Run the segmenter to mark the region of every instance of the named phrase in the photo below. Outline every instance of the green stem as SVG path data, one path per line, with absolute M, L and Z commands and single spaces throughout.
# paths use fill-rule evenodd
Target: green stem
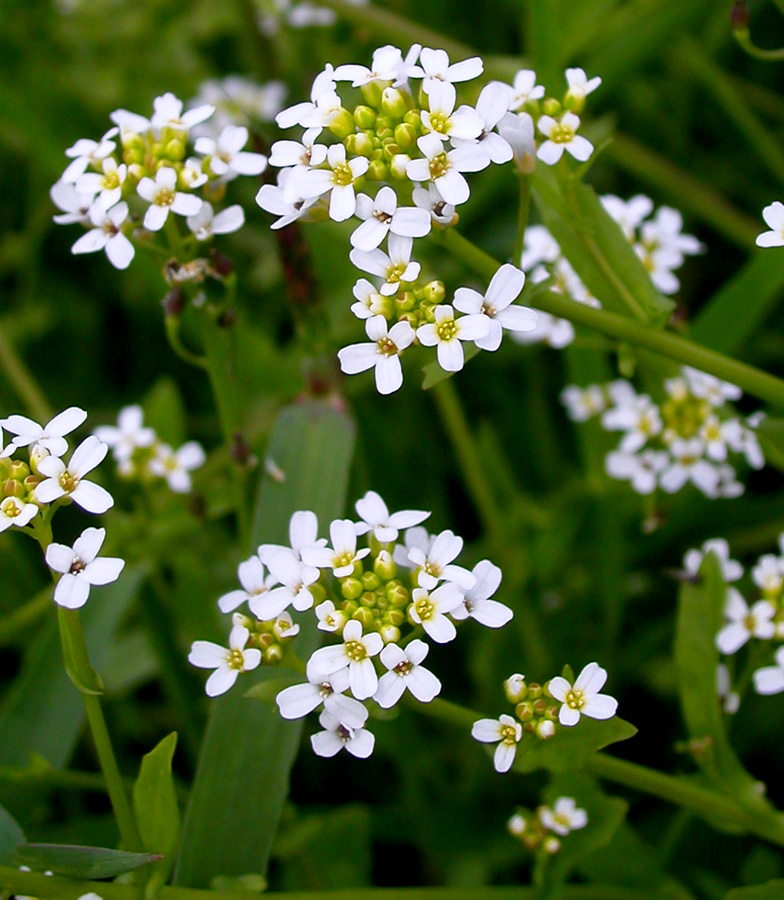
M 520 266 L 523 253 L 525 234 L 528 222 L 529 216 L 531 194 L 530 179 L 522 173 L 518 175 L 519 185 L 519 194 L 518 215 L 516 235 L 512 258 L 515 265 Z
M 53 415 L 52 410 L 42 391 L 31 372 L 13 346 L 3 328 L 0 326 L 0 366 L 7 379 L 32 416 L 41 423 L 46 423 Z
M 346 21 L 386 41 L 391 41 L 403 45 L 404 53 L 406 44 L 419 43 L 424 46 L 446 50 L 453 62 L 478 55 L 474 48 L 439 32 L 409 20 L 375 4 L 358 5 L 347 0 L 324 0 L 321 4 L 334 10 Z M 484 71 L 486 75 L 512 81 L 516 73 L 526 65 L 522 58 L 496 55 L 483 55 Z
M 182 342 L 180 331 L 180 317 L 175 315 L 167 315 L 164 320 L 166 335 L 170 346 L 174 353 L 181 359 L 188 364 L 203 369 L 207 369 L 208 365 L 207 361 L 204 357 L 190 351 Z
M 489 887 L 464 886 L 466 887 L 424 888 L 342 889 L 313 892 L 303 891 L 265 893 L 264 897 L 286 900 L 475 900 L 479 896 L 488 900 L 536 900 L 534 888 L 515 886 Z M 22 872 L 14 868 L 0 865 L 0 886 L 15 893 L 52 900 L 77 900 L 86 893 L 96 893 L 104 900 L 144 900 L 144 890 L 136 886 L 114 882 L 81 881 L 55 876 L 48 877 L 37 873 Z M 576 885 L 565 887 L 561 895 L 564 900 L 650 900 L 650 891 L 638 891 L 610 885 Z M 162 886 L 156 896 L 162 900 L 215 900 L 215 890 Z M 220 900 L 259 900 L 259 892 L 237 890 L 220 892 Z
M 539 309 L 585 326 L 611 338 L 650 350 L 681 363 L 699 369 L 738 386 L 747 393 L 777 406 L 784 407 L 784 381 L 758 369 L 671 333 L 652 329 L 625 317 L 600 309 L 595 309 L 576 302 L 561 294 L 550 292 L 537 295 L 530 301 Z M 498 262 L 452 229 L 446 229 L 441 238 L 445 246 L 468 266 L 489 279 L 499 267 Z
M 748 28 L 742 28 L 733 30 L 733 34 L 737 42 L 746 53 L 755 58 L 768 61 L 775 61 L 784 59 L 784 48 L 772 49 L 764 49 L 757 46 L 751 38 L 750 33 Z

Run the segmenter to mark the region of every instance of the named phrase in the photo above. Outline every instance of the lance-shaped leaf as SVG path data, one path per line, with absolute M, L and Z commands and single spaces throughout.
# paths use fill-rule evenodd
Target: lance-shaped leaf
M 725 896 L 724 900 L 780 900 L 784 895 L 784 879 L 776 879 L 760 885 L 736 888 L 728 892 Z
M 19 846 L 16 852 L 16 862 L 20 865 L 25 865 L 36 871 L 50 871 L 54 874 L 77 879 L 93 879 L 112 878 L 159 860 L 160 856 L 156 854 L 124 852 L 112 849 L 85 846 L 32 843 Z
M 207 888 L 216 876 L 265 875 L 271 847 L 288 790 L 289 773 L 299 746 L 302 723 L 282 720 L 272 706 L 252 701 L 244 695 L 258 680 L 279 677 L 274 668 L 243 676 L 243 683 L 214 703 L 183 828 L 182 844 L 175 873 L 176 884 Z M 315 511 L 322 530 L 343 512 L 349 468 L 353 451 L 355 428 L 352 417 L 326 400 L 298 403 L 283 410 L 273 428 L 255 509 L 253 547 L 262 542 L 287 542 L 290 515 L 300 508 Z M 294 648 L 305 658 L 317 647 L 319 635 L 314 616 L 305 618 Z
M 519 772 L 529 772 L 542 768 L 555 772 L 565 772 L 581 768 L 594 753 L 611 744 L 630 738 L 636 734 L 637 728 L 617 716 L 603 721 L 589 719 L 584 717 L 573 727 L 558 726 L 555 736 L 549 740 L 543 741 L 532 735 L 527 735 L 524 741 L 519 745 L 513 768 Z
M 17 848 L 25 843 L 25 836 L 20 826 L 7 810 L 2 806 L 0 806 L 0 864 L 5 865 L 12 864 Z

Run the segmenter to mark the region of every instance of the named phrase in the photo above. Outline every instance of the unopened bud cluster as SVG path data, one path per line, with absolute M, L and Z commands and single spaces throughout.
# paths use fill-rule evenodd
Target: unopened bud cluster
M 534 813 L 520 807 L 507 823 L 507 829 L 511 835 L 520 841 L 526 849 L 535 854 L 552 855 L 560 850 L 562 839 L 571 832 L 585 827 L 589 823 L 586 811 L 576 806 L 575 798 L 563 796 L 556 799 L 552 807 L 541 804 Z

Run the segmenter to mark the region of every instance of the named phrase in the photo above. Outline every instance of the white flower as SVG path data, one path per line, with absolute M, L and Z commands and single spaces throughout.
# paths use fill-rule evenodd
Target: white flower
M 348 669 L 342 669 L 329 676 L 316 672 L 310 664 L 307 669 L 308 683 L 294 685 L 281 691 L 275 699 L 282 717 L 289 720 L 301 718 L 307 715 L 323 703 L 325 709 L 343 724 L 351 728 L 361 728 L 367 719 L 368 712 L 365 706 L 356 699 L 343 695 L 349 686 L 349 676 Z
M 350 240 L 353 247 L 368 252 L 378 247 L 390 232 L 405 237 L 417 238 L 427 235 L 431 228 L 431 217 L 426 210 L 415 207 L 397 208 L 397 195 L 391 187 L 384 185 L 373 199 L 364 194 L 359 194 L 356 199 L 356 215 L 365 221 L 352 233 Z
M 432 182 L 443 199 L 449 204 L 458 205 L 467 201 L 470 195 L 468 183 L 461 173 L 479 171 L 489 166 L 489 159 L 477 143 L 467 142 L 449 151 L 445 150 L 441 139 L 431 131 L 417 140 L 417 145 L 425 158 L 412 159 L 407 165 L 406 172 L 409 179 L 416 182 Z
M 538 343 L 542 343 L 554 349 L 560 349 L 570 344 L 574 339 L 575 333 L 571 323 L 567 320 L 555 317 L 547 313 L 537 310 L 537 320 L 536 327 L 530 332 L 514 332 L 511 336 L 512 340 L 518 344 L 527 345 Z
M 593 145 L 586 139 L 576 133 L 580 125 L 580 118 L 571 112 L 564 112 L 559 121 L 550 116 L 544 115 L 540 117 L 537 124 L 540 132 L 548 138 L 539 148 L 537 152 L 537 157 L 548 165 L 554 165 L 560 160 L 565 150 L 577 160 L 584 163 L 593 153 Z
M 383 296 L 394 296 L 400 289 L 401 282 L 413 282 L 420 274 L 420 263 L 411 261 L 413 238 L 390 233 L 388 241 L 388 255 L 378 248 L 368 252 L 355 248 L 350 251 L 350 260 L 357 268 L 386 279 L 379 289 Z
M 279 112 L 275 119 L 280 128 L 284 129 L 299 125 L 308 127 L 307 120 L 319 111 L 318 102 L 321 101 L 322 105 L 321 110 L 325 108 L 324 104 L 336 104 L 339 109 L 341 101 L 335 92 L 334 69 L 330 64 L 325 69 L 314 80 L 311 90 L 311 101 L 300 103 Z M 317 125 L 319 131 L 321 126 Z
M 576 422 L 584 422 L 601 413 L 605 410 L 607 401 L 604 391 L 600 385 L 595 384 L 582 388 L 574 385 L 570 385 L 563 389 L 559 399 L 566 408 L 569 418 Z
M 318 619 L 318 629 L 330 633 L 341 631 L 347 622 L 347 614 L 342 610 L 337 610 L 332 600 L 326 600 L 317 606 L 314 611 Z
M 348 669 L 351 692 L 357 700 L 364 700 L 374 695 L 378 688 L 378 678 L 371 658 L 378 654 L 384 645 L 380 635 L 374 632 L 364 635 L 361 623 L 353 618 L 347 622 L 343 630 L 343 643 L 324 647 L 314 652 L 309 660 L 314 672 L 329 675 L 344 669 Z
M 325 730 L 314 734 L 311 738 L 311 742 L 314 752 L 318 755 L 324 757 L 332 757 L 344 748 L 351 754 L 358 758 L 367 758 L 373 751 L 375 740 L 374 735 L 361 727 L 353 728 L 343 724 L 333 715 L 325 709 L 319 717 L 319 722 Z
M 195 144 L 196 152 L 210 157 L 209 167 L 213 174 L 230 180 L 240 175 L 260 175 L 267 167 L 267 157 L 262 154 L 242 151 L 248 140 L 248 129 L 243 126 L 227 125 L 223 130 L 216 141 L 206 137 L 199 137 Z
M 17 449 L 31 445 L 35 445 L 32 452 L 44 451 L 54 456 L 61 456 L 67 452 L 68 444 L 64 437 L 77 428 L 87 419 L 87 412 L 78 407 L 70 407 L 54 417 L 43 427 L 29 418 L 19 415 L 13 415 L 0 421 L 0 426 L 14 436 L 11 442 L 2 452 L 2 456 L 9 456 Z
M 55 205 L 63 212 L 54 216 L 53 221 L 58 224 L 69 224 L 80 223 L 86 225 L 90 225 L 89 210 L 93 200 L 93 195 L 79 193 L 73 185 L 61 180 L 54 184 L 50 190 L 50 197 Z
M 626 453 L 634 453 L 642 448 L 650 438 L 660 433 L 662 429 L 662 422 L 659 408 L 647 394 L 635 395 L 626 402 L 621 403 L 605 411 L 602 416 L 602 425 L 608 430 L 621 430 L 626 432 L 619 446 L 620 451 Z
M 211 204 L 205 201 L 201 206 L 199 212 L 186 218 L 186 222 L 189 229 L 195 236 L 198 241 L 206 241 L 210 239 L 216 234 L 226 234 L 235 232 L 243 226 L 245 220 L 243 210 L 240 205 L 233 205 L 221 211 L 217 215 L 213 215 L 213 208 Z
M 483 122 L 477 111 L 467 106 L 461 106 L 456 112 L 454 109 L 456 101 L 456 90 L 450 82 L 436 81 L 431 84 L 428 93 L 428 108 L 421 111 L 421 122 L 425 131 L 432 133 L 442 141 L 455 138 L 464 140 L 478 138 L 483 129 Z
M 264 210 L 279 217 L 270 227 L 275 231 L 295 221 L 308 215 L 310 209 L 318 203 L 319 198 L 315 197 L 307 201 L 300 197 L 289 199 L 286 187 L 291 179 L 292 169 L 285 169 L 278 173 L 278 185 L 265 184 L 261 187 L 256 196 L 256 203 Z
M 496 628 L 502 627 L 510 621 L 513 616 L 512 610 L 504 604 L 491 599 L 500 585 L 502 574 L 501 569 L 488 560 L 481 560 L 474 568 L 472 573 L 477 580 L 475 586 L 465 592 L 463 604 L 452 611 L 451 616 L 458 621 L 470 617 L 487 627 Z
M 524 112 L 516 114 L 509 111 L 498 123 L 498 131 L 500 136 L 511 148 L 515 167 L 523 174 L 530 174 L 535 169 L 536 151 L 535 128 L 532 116 Z
M 430 183 L 426 188 L 420 187 L 414 188 L 412 196 L 415 206 L 427 211 L 433 221 L 443 226 L 448 226 L 453 220 L 455 216 L 455 209 L 453 205 L 449 204 L 443 199 L 434 183 Z
M 452 613 L 463 603 L 463 594 L 457 584 L 451 582 L 447 582 L 431 592 L 421 588 L 415 588 L 412 592 L 412 602 L 408 610 L 408 614 L 415 623 L 422 626 L 429 637 L 437 643 L 446 643 L 452 641 L 456 636 L 456 629 L 453 623 L 446 617 L 446 613 Z
M 129 135 L 146 135 L 151 128 L 151 124 L 150 120 L 140 115 L 124 109 L 119 109 L 114 111 L 110 114 L 110 118 L 118 127 L 123 138 Z
M 756 239 L 756 245 L 767 248 L 778 246 L 784 246 L 784 204 L 779 201 L 775 201 L 763 209 L 763 217 L 770 230 L 759 235 Z
M 451 564 L 463 549 L 463 539 L 456 535 L 450 530 L 445 530 L 432 540 L 426 551 L 415 545 L 408 551 L 408 559 L 420 570 L 417 574 L 417 582 L 419 586 L 428 589 L 434 588 L 440 580 L 444 580 L 457 583 L 463 590 L 469 590 L 475 587 L 477 582 L 476 577 L 463 567 Z
M 14 525 L 18 527 L 24 527 L 32 520 L 39 511 L 39 507 L 34 503 L 25 503 L 14 495 L 3 499 L 0 503 L 0 532 L 4 531 Z
M 163 165 L 157 172 L 154 180 L 146 176 L 140 180 L 136 190 L 140 196 L 151 204 L 146 211 L 143 226 L 150 231 L 159 231 L 163 226 L 170 211 L 183 216 L 192 216 L 198 213 L 202 204 L 202 200 L 194 195 L 176 191 L 177 175 L 175 168 Z
M 568 85 L 567 97 L 581 100 L 598 88 L 602 84 L 602 79 L 598 76 L 588 79 L 585 72 L 582 68 L 568 68 L 565 73 Z
M 719 480 L 718 472 L 713 465 L 703 458 L 704 444 L 698 439 L 685 440 L 679 439 L 670 444 L 669 451 L 672 457 L 672 464 L 660 475 L 660 484 L 663 490 L 668 493 L 674 493 L 679 490 L 690 481 L 708 497 L 714 496 Z
M 85 475 L 101 463 L 108 451 L 108 446 L 91 434 L 75 449 L 67 466 L 56 455 L 49 456 L 40 461 L 38 465 L 39 472 L 47 478 L 35 487 L 35 499 L 41 503 L 50 503 L 66 495 L 88 512 L 98 514 L 106 512 L 114 503 L 113 498 L 103 487 L 83 479 Z
M 197 441 L 189 441 L 175 452 L 169 445 L 161 444 L 156 446 L 156 455 L 149 462 L 149 468 L 152 473 L 166 479 L 169 489 L 176 493 L 189 493 L 192 485 L 190 472 L 202 466 L 206 459 L 205 451 Z
M 433 86 L 441 82 L 463 82 L 477 77 L 483 73 L 483 63 L 479 57 L 473 57 L 450 65 L 448 54 L 440 49 L 422 48 L 419 55 L 419 65 L 411 65 L 406 68 L 406 76 L 414 78 L 423 78 L 422 89 L 427 95 Z
M 540 808 L 539 817 L 543 826 L 549 830 L 561 836 L 565 836 L 571 832 L 586 827 L 588 819 L 585 809 L 577 808 L 574 798 L 568 797 L 560 797 L 556 801 L 552 809 L 545 806 Z
M 433 673 L 421 666 L 429 650 L 428 644 L 415 638 L 404 649 L 392 643 L 385 646 L 380 655 L 381 661 L 389 671 L 382 675 L 374 700 L 383 708 L 390 708 L 399 701 L 407 688 L 418 701 L 428 703 L 441 691 L 441 683 Z
M 489 331 L 486 337 L 477 339 L 475 344 L 483 350 L 496 351 L 501 343 L 503 329 L 518 332 L 528 332 L 536 329 L 537 313 L 528 307 L 511 305 L 521 292 L 525 282 L 525 275 L 519 268 L 505 263 L 495 273 L 484 296 L 469 288 L 458 288 L 455 293 L 454 307 L 464 313 L 471 315 L 483 314 L 489 321 Z
M 129 460 L 137 448 L 146 448 L 151 446 L 156 438 L 154 429 L 143 426 L 143 410 L 138 404 L 121 408 L 118 415 L 117 426 L 99 426 L 94 432 L 96 436 L 110 447 L 116 460 L 122 462 Z
M 160 132 L 165 128 L 170 128 L 177 131 L 189 131 L 192 127 L 205 121 L 214 113 L 214 107 L 210 104 L 201 105 L 182 114 L 183 102 L 169 91 L 163 95 L 156 98 L 153 103 L 154 111 L 151 121 L 151 125 Z
M 115 204 L 121 199 L 122 187 L 127 175 L 127 167 L 124 163 L 118 165 L 114 157 L 107 157 L 101 161 L 101 173 L 91 172 L 80 175 L 76 180 L 74 185 L 78 193 L 94 195 L 99 194 L 95 201 L 100 204 L 103 209 L 107 209 Z
M 724 615 L 728 622 L 719 632 L 716 637 L 716 646 L 723 654 L 728 655 L 735 653 L 752 637 L 765 640 L 773 638 L 776 628 L 772 619 L 776 612 L 775 607 L 767 601 L 761 599 L 750 608 L 737 589 L 730 587 L 727 591 L 724 611 Z
M 54 600 L 58 605 L 71 609 L 81 608 L 88 599 L 90 587 L 94 585 L 104 585 L 117 580 L 125 564 L 124 560 L 117 558 L 96 558 L 105 539 L 105 529 L 92 527 L 84 530 L 72 547 L 52 542 L 46 549 L 45 559 L 48 566 L 54 571 L 62 574 L 55 587 Z
M 504 773 L 510 769 L 515 757 L 517 744 L 522 738 L 522 725 L 510 715 L 502 714 L 498 720 L 490 719 L 480 719 L 472 725 L 472 737 L 480 742 L 489 743 L 499 742 L 494 754 L 494 767 L 497 772 Z
M 416 336 L 424 346 L 437 346 L 437 356 L 439 364 L 445 371 L 455 372 L 462 370 L 464 363 L 464 352 L 460 341 L 477 341 L 487 337 L 490 331 L 490 318 L 482 314 L 468 315 L 455 319 L 453 306 L 447 304 L 437 306 L 434 311 L 435 322 L 422 325 L 417 329 Z
M 763 593 L 770 595 L 778 595 L 784 585 L 784 559 L 771 554 L 766 554 L 760 557 L 751 574 L 754 582 Z
M 118 129 L 114 126 L 97 142 L 90 139 L 80 139 L 71 147 L 65 151 L 65 155 L 72 160 L 61 177 L 62 182 L 73 183 L 86 170 L 88 165 L 100 166 L 103 160 L 113 153 L 117 143 L 110 139 L 117 135 Z
M 221 596 L 218 601 L 218 605 L 222 613 L 232 612 L 245 602 L 249 602 L 261 596 L 277 583 L 274 577 L 265 575 L 264 566 L 258 556 L 254 555 L 238 565 L 238 576 L 242 589 L 229 592 Z
M 545 90 L 544 86 L 536 85 L 536 71 L 523 69 L 518 71 L 515 75 L 509 99 L 509 109 L 513 111 L 521 109 L 527 102 L 544 98 Z
M 726 400 L 739 400 L 742 395 L 741 389 L 735 385 L 719 379 L 714 376 L 697 369 L 683 365 L 682 370 L 686 378 L 691 392 L 694 396 L 705 399 L 715 408 L 723 406 Z
M 683 562 L 684 569 L 689 576 L 697 576 L 703 559 L 707 554 L 712 553 L 718 558 L 724 582 L 733 582 L 742 577 L 744 571 L 741 563 L 730 558 L 730 550 L 727 540 L 720 538 L 705 540 L 700 549 L 689 549 L 684 557 Z
M 353 87 L 358 87 L 376 82 L 397 82 L 403 71 L 404 64 L 402 54 L 400 49 L 391 45 L 387 45 L 377 49 L 373 53 L 371 68 L 353 64 L 338 66 L 333 73 L 334 81 L 351 81 Z
M 553 678 L 548 685 L 549 693 L 563 704 L 559 711 L 559 722 L 566 726 L 576 725 L 582 715 L 601 720 L 613 717 L 617 710 L 617 701 L 609 695 L 599 693 L 607 678 L 607 672 L 593 661 L 584 667 L 573 686 L 564 678 L 560 676 Z
M 505 136 L 493 131 L 508 114 L 509 94 L 509 87 L 498 82 L 492 82 L 483 88 L 477 101 L 476 112 L 481 122 L 481 131 L 476 138 L 482 151 L 487 155 L 489 161 L 496 164 L 503 164 L 512 159 L 515 154 L 512 146 Z M 453 133 L 453 143 L 459 143 L 460 137 Z
M 250 610 L 261 620 L 268 620 L 278 617 L 288 606 L 293 605 L 296 610 L 301 611 L 311 608 L 314 603 L 314 597 L 308 588 L 319 579 L 319 570 L 302 562 L 291 549 L 281 547 L 276 549 L 270 549 L 262 555 L 271 577 L 278 586 L 269 588 L 266 592 L 260 592 L 249 600 Z
M 209 641 L 197 641 L 193 643 L 188 659 L 191 664 L 200 668 L 211 668 L 215 669 L 206 682 L 206 692 L 208 696 L 213 697 L 224 693 L 232 687 L 240 673 L 252 670 L 258 667 L 261 661 L 261 651 L 256 648 L 245 649 L 250 633 L 243 625 L 237 624 L 232 628 L 229 638 L 229 650 Z
M 731 682 L 729 670 L 725 664 L 718 664 L 716 668 L 716 685 L 717 695 L 722 702 L 722 709 L 728 714 L 733 715 L 738 711 L 740 704 L 740 695 L 735 691 L 731 691 Z
M 366 332 L 372 343 L 354 344 L 341 349 L 338 353 L 342 371 L 346 374 L 356 374 L 374 367 L 377 390 L 384 395 L 394 392 L 401 387 L 403 380 L 402 369 L 399 356 L 402 351 L 411 345 L 415 337 L 415 333 L 409 322 L 404 320 L 398 322 L 389 329 L 386 319 L 379 315 L 366 320 Z
M 380 495 L 374 491 L 368 491 L 355 505 L 357 513 L 363 521 L 355 525 L 357 535 L 363 535 L 372 530 L 376 539 L 381 543 L 388 543 L 397 540 L 400 529 L 408 528 L 418 525 L 430 516 L 430 512 L 419 510 L 405 510 L 390 514 L 386 505 Z
M 752 429 L 747 427 L 738 419 L 732 419 L 722 423 L 722 435 L 733 452 L 742 453 L 750 466 L 755 469 L 761 469 L 766 463 L 756 434 Z
M 628 241 L 633 242 L 636 230 L 642 222 L 653 210 L 653 199 L 643 195 L 636 195 L 626 201 L 614 195 L 605 195 L 600 198 L 602 204 L 607 212 L 621 228 Z
M 355 283 L 352 292 L 357 301 L 351 305 L 351 310 L 358 319 L 368 319 L 373 316 L 383 315 L 388 311 L 389 299 L 380 293 L 376 286 L 366 279 L 362 278 Z
M 327 145 L 314 143 L 320 129 L 308 129 L 303 135 L 301 142 L 290 140 L 284 140 L 278 141 L 272 145 L 269 161 L 272 166 L 299 168 L 303 172 L 313 167 L 320 166 L 327 158 Z
M 335 578 L 341 578 L 352 574 L 355 562 L 362 559 L 370 553 L 370 548 L 356 549 L 356 526 L 350 519 L 333 520 L 330 526 L 330 538 L 332 542 L 332 547 L 309 547 L 302 550 L 302 560 L 308 565 L 320 568 L 332 568 Z
M 321 547 L 326 546 L 327 540 L 318 538 L 318 521 L 315 513 L 309 510 L 299 510 L 292 514 L 289 524 L 289 546 L 273 544 L 263 544 L 259 546 L 258 551 L 260 557 L 264 563 L 268 564 L 268 558 L 281 550 L 294 554 L 295 559 L 301 561 L 303 548 L 314 546 Z
M 122 232 L 122 224 L 127 220 L 129 211 L 126 201 L 120 201 L 109 210 L 97 199 L 91 206 L 88 214 L 93 227 L 75 242 L 72 248 L 72 253 L 79 254 L 105 250 L 107 257 L 112 265 L 119 270 L 127 269 L 136 252 L 131 242 Z
M 561 249 L 555 239 L 546 227 L 541 225 L 532 225 L 526 229 L 524 237 L 524 249 L 520 266 L 527 272 L 540 264 L 552 264 L 561 256 Z
M 764 667 L 755 671 L 753 677 L 755 689 L 759 694 L 766 695 L 771 695 L 784 691 L 784 645 L 776 651 L 774 658 L 776 663 L 774 666 Z
M 638 454 L 614 451 L 609 452 L 605 458 L 605 470 L 610 477 L 622 480 L 629 480 L 634 491 L 643 495 L 651 494 L 655 490 L 658 476 L 670 464 L 670 458 L 666 451 L 658 451 L 647 449 Z

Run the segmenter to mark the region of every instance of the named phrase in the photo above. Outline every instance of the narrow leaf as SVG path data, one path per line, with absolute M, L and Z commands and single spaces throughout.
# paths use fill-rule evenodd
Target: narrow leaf
M 207 888 L 216 876 L 265 875 L 271 848 L 288 791 L 289 773 L 299 746 L 302 723 L 282 720 L 273 707 L 247 699 L 245 692 L 263 679 L 279 677 L 274 668 L 243 677 L 245 683 L 214 702 L 185 821 L 180 854 L 175 873 L 176 884 Z M 281 412 L 271 436 L 255 511 L 253 543 L 287 541 L 290 516 L 297 509 L 310 509 L 318 515 L 321 529 L 343 512 L 348 475 L 353 450 L 355 427 L 350 415 L 326 401 L 313 400 L 290 406 Z M 293 647 L 306 659 L 319 642 L 314 617 L 306 619 Z M 242 840 L 237 839 L 238 826 L 242 831 Z
M 18 864 L 27 866 L 36 871 L 50 871 L 54 874 L 79 879 L 93 879 L 112 878 L 139 868 L 159 859 L 159 855 L 143 853 L 133 853 L 105 848 L 37 843 L 24 844 L 17 848 L 16 859 Z
M 157 887 L 165 883 L 173 867 L 180 834 L 181 820 L 172 775 L 172 761 L 177 742 L 177 733 L 171 733 L 150 752 L 143 757 L 140 773 L 133 790 L 133 807 L 138 829 L 145 849 L 165 857 L 152 867 L 147 885 L 148 896 L 152 894 Z
M 546 742 L 529 735 L 528 746 L 521 745 L 514 763 L 514 770 L 520 772 L 529 772 L 542 768 L 555 772 L 564 772 L 581 768 L 593 753 L 611 744 L 631 738 L 638 731 L 633 725 L 618 717 L 602 721 L 590 719 L 583 717 L 575 727 L 558 727 L 554 737 Z
M 784 895 L 784 879 L 776 879 L 761 885 L 737 888 L 730 891 L 726 894 L 724 900 L 780 900 Z
M 19 846 L 25 843 L 25 836 L 20 826 L 7 810 L 2 806 L 0 806 L 0 864 L 7 865 L 11 863 Z

